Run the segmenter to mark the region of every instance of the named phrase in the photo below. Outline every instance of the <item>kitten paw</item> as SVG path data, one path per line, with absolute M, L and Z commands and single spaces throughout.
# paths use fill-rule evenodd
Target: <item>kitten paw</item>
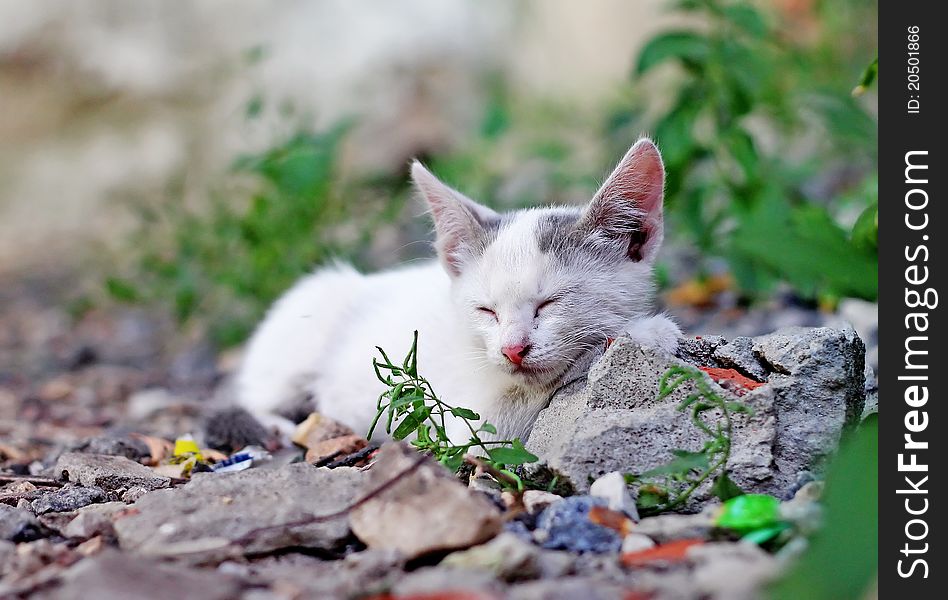
M 630 322 L 626 328 L 626 335 L 641 346 L 661 349 L 671 354 L 676 352 L 682 333 L 678 326 L 667 315 L 662 314 L 649 317 L 637 318 Z

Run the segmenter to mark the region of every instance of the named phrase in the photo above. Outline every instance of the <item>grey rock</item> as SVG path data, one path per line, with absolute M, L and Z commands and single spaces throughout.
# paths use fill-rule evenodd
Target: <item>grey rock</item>
M 143 486 L 137 485 L 133 485 L 122 493 L 121 500 L 126 503 L 130 504 L 135 502 L 151 490 Z
M 110 502 L 102 504 L 91 505 L 77 511 L 76 515 L 63 530 L 63 535 L 70 538 L 86 539 L 99 535 L 114 536 L 113 519 L 115 514 L 127 508 L 123 502 Z
M 754 339 L 747 337 L 736 337 L 730 341 L 717 347 L 712 354 L 713 357 L 721 367 L 735 369 L 743 374 L 760 382 L 767 381 L 768 371 L 754 352 Z
M 419 569 L 407 574 L 391 587 L 391 597 L 441 595 L 449 591 L 459 597 L 488 598 L 500 598 L 505 586 L 488 571 L 462 569 L 442 567 L 438 566 Z
M 679 539 L 707 538 L 714 528 L 714 514 L 717 506 L 712 506 L 697 514 L 666 514 L 644 518 L 635 526 L 634 533 L 647 536 L 660 544 Z
M 150 451 L 147 445 L 142 441 L 133 437 L 124 435 L 102 435 L 87 440 L 74 449 L 73 451 L 91 454 L 122 456 L 135 461 L 150 456 Z
M 780 573 L 776 559 L 754 544 L 744 543 L 710 542 L 689 549 L 688 557 L 692 564 L 690 579 L 694 597 L 725 600 L 752 600 L 760 597 L 762 588 Z
M 30 512 L 21 508 L 16 508 L 0 503 L 0 541 L 24 542 L 45 537 L 45 530 L 34 515 Z
M 150 490 L 167 487 L 170 483 L 170 478 L 156 473 L 151 469 L 124 457 L 77 453 L 70 452 L 60 456 L 54 468 L 55 473 L 68 481 L 76 482 L 85 487 L 100 487 L 108 492 L 115 492 L 119 490 L 126 490 L 134 486 L 140 486 Z
M 344 559 L 329 561 L 297 553 L 265 557 L 249 563 L 245 561 L 221 563 L 218 570 L 236 575 L 255 586 L 275 588 L 281 593 L 261 597 L 269 598 L 309 598 L 345 600 L 378 594 L 382 597 L 403 575 L 404 559 L 396 552 L 370 550 L 349 554 Z
M 799 475 L 819 468 L 824 457 L 835 449 L 843 431 L 857 422 L 864 403 L 863 367 L 864 346 L 852 330 L 816 329 L 788 329 L 753 339 L 753 355 L 768 371 L 768 383 L 744 395 L 741 400 L 753 409 L 753 415 L 733 414 L 732 454 L 729 464 L 732 479 L 746 491 L 786 496 L 797 482 Z M 575 384 L 557 392 L 538 418 L 526 446 L 556 469 L 566 474 L 580 490 L 588 489 L 588 480 L 612 471 L 640 473 L 670 461 L 672 449 L 699 451 L 707 439 L 691 422 L 690 415 L 676 407 L 694 388 L 691 382 L 682 385 L 672 395 L 657 401 L 659 381 L 669 367 L 684 364 L 678 359 L 637 345 L 625 338 L 619 338 L 591 368 L 584 386 Z M 695 509 L 709 494 L 707 485 L 698 491 L 688 508 Z M 707 383 L 723 396 L 738 399 L 707 378 Z
M 95 487 L 82 487 L 70 484 L 46 494 L 32 502 L 32 510 L 38 515 L 56 512 L 70 512 L 91 504 L 105 502 L 109 499 L 103 488 Z
M 121 548 L 135 553 L 158 557 L 176 557 L 187 561 L 208 562 L 242 554 L 254 554 L 292 546 L 332 550 L 336 548 L 350 535 L 344 515 L 337 514 L 354 502 L 365 478 L 362 472 L 353 468 L 318 469 L 306 464 L 297 463 L 275 470 L 252 469 L 230 474 L 198 473 L 184 486 L 150 492 L 139 499 L 133 506 L 139 512 L 116 521 L 114 525 Z M 320 515 L 337 515 L 332 518 L 294 527 L 282 525 Z M 257 533 L 246 538 L 253 530 Z
M 486 571 L 505 581 L 557 577 L 566 574 L 574 561 L 569 553 L 543 550 L 511 533 L 502 533 L 492 540 L 479 546 L 450 554 L 440 564 L 445 567 L 461 569 L 472 569 Z
M 622 553 L 640 552 L 655 547 L 656 544 L 654 540 L 646 535 L 638 532 L 633 532 L 624 537 L 621 549 Z
M 538 520 L 535 536 L 545 549 L 563 549 L 580 553 L 605 553 L 618 552 L 622 544 L 622 536 L 615 531 L 592 522 L 588 517 L 590 509 L 594 506 L 608 506 L 605 500 L 588 496 L 572 496 L 552 505 L 542 512 Z
M 513 586 L 509 589 L 507 597 L 510 600 L 574 600 L 579 597 L 585 600 L 612 600 L 629 597 L 633 589 L 628 586 L 594 577 L 575 576 L 563 578 L 528 582 Z
M 537 515 L 550 505 L 563 499 L 560 495 L 540 490 L 525 490 L 522 495 L 522 502 L 527 511 L 531 515 Z
M 130 598 L 147 598 L 155 600 L 178 600 L 182 598 L 200 598 L 208 600 L 226 600 L 238 597 L 242 586 L 236 578 L 211 570 L 199 570 L 179 565 L 169 566 L 108 550 L 99 555 L 79 562 L 62 573 L 60 585 L 50 590 L 37 593 L 34 598 L 46 600 L 85 600 L 91 598 L 98 600 L 122 600 Z
M 716 350 L 728 342 L 724 337 L 711 335 L 691 338 L 683 338 L 679 342 L 676 355 L 684 361 L 695 365 L 710 366 L 719 366 L 714 356 Z
M 590 487 L 590 495 L 606 500 L 610 509 L 623 512 L 635 521 L 640 519 L 636 504 L 630 492 L 622 473 L 614 471 L 596 479 Z
M 382 447 L 377 460 L 371 469 L 366 493 L 390 482 L 392 477 L 399 477 L 398 481 L 354 510 L 349 517 L 355 535 L 371 548 L 400 550 L 409 559 L 436 551 L 465 548 L 490 540 L 502 530 L 502 521 L 498 507 L 484 495 L 473 491 L 459 482 L 449 471 L 435 461 L 423 457 L 404 443 L 389 443 Z
M 693 389 L 691 384 L 684 385 L 665 399 L 657 401 L 660 379 L 670 366 L 684 364 L 673 357 L 640 347 L 626 338 L 620 338 L 613 343 L 604 356 L 590 371 L 585 386 L 572 391 L 564 390 L 554 395 L 549 405 L 540 414 L 526 446 L 556 469 L 566 474 L 579 490 L 588 490 L 590 477 L 597 478 L 611 471 L 639 473 L 669 462 L 672 449 L 700 450 L 706 439 L 691 423 L 690 416 L 676 407 Z M 770 478 L 771 450 L 776 426 L 771 411 L 750 401 L 756 411 L 755 416 L 735 415 L 736 426 L 747 425 L 734 439 L 731 463 L 739 483 Z M 708 380 L 724 396 L 730 395 Z
M 822 460 L 836 448 L 843 432 L 857 424 L 863 412 L 865 401 L 865 347 L 853 329 L 820 328 L 812 329 L 792 328 L 754 339 L 754 353 L 776 373 L 771 375 L 769 383 L 748 395 L 773 405 L 779 428 L 773 449 L 775 471 L 774 482 L 766 491 L 779 494 L 802 471 L 821 466 Z
M 879 400 L 878 393 L 878 379 L 876 373 L 868 363 L 865 368 L 865 384 L 864 386 L 866 398 L 861 420 L 865 420 L 869 416 L 873 414 L 877 414 L 879 408 L 878 404 Z

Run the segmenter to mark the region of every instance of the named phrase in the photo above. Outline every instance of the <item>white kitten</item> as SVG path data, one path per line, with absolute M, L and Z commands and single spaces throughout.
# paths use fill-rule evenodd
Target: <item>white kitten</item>
M 651 316 L 652 264 L 663 237 L 663 164 L 653 142 L 642 138 L 631 148 L 586 208 L 539 208 L 499 214 L 450 189 L 416 161 L 412 167 L 412 179 L 430 207 L 437 233 L 436 247 L 440 261 L 363 276 L 347 266 L 328 267 L 302 279 L 274 305 L 250 341 L 236 381 L 239 403 L 269 424 L 290 425 L 274 416 L 281 404 L 306 394 L 319 412 L 365 433 L 374 415 L 377 397 L 383 389 L 370 364 L 379 345 L 394 358 L 406 354 L 415 329 L 419 330 L 418 366 L 444 402 L 473 409 L 498 428 L 498 437 L 527 437 L 537 414 L 579 359 L 604 347 L 606 340 L 626 333 L 643 344 L 674 352 L 681 331 L 665 315 Z M 455 421 L 447 428 L 454 442 L 467 441 L 463 424 Z

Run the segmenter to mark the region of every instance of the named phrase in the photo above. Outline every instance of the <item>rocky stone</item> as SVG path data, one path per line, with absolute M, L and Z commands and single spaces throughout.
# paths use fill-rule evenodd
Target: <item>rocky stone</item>
M 618 552 L 622 543 L 622 536 L 614 530 L 592 522 L 589 517 L 590 509 L 596 506 L 606 507 L 607 503 L 604 499 L 587 496 L 572 496 L 550 506 L 540 514 L 537 522 L 536 539 L 546 549 L 562 549 L 582 553 L 603 553 Z
M 99 535 L 114 536 L 113 519 L 116 513 L 126 509 L 126 505 L 122 502 L 109 502 L 102 504 L 92 505 L 78 510 L 76 515 L 63 530 L 63 535 L 70 538 L 87 539 Z
M 129 459 L 136 461 L 150 457 L 151 453 L 146 443 L 139 439 L 125 435 L 102 435 L 87 440 L 74 449 L 74 451 L 91 454 L 118 456 L 123 456 Z
M 488 571 L 498 578 L 507 581 L 555 577 L 561 576 L 568 572 L 573 560 L 568 553 L 543 550 L 513 534 L 504 532 L 487 543 L 466 550 L 450 554 L 440 564 L 445 567 L 463 569 L 472 569 Z
M 383 446 L 370 472 L 369 481 L 365 488 L 366 493 L 388 484 L 396 476 L 398 480 L 353 511 L 349 517 L 354 534 L 371 548 L 398 550 L 410 558 L 438 551 L 466 548 L 490 540 L 502 530 L 502 521 L 498 507 L 483 495 L 472 491 L 462 484 L 440 464 L 419 454 L 404 443 L 391 443 Z
M 613 510 L 623 512 L 637 522 L 640 519 L 636 504 L 630 492 L 622 473 L 614 471 L 598 478 L 590 487 L 589 495 L 606 500 L 608 507 Z
M 613 600 L 619 598 L 636 598 L 635 591 L 628 586 L 592 577 L 575 576 L 555 579 L 528 582 L 513 586 L 509 590 L 507 596 L 508 600 L 572 600 L 579 598 L 586 600 Z
M 525 490 L 522 496 L 522 500 L 524 507 L 530 515 L 537 515 L 550 505 L 563 499 L 560 495 L 540 490 Z
M 721 367 L 732 368 L 760 382 L 767 382 L 768 371 L 754 352 L 754 342 L 752 338 L 746 337 L 736 337 L 728 342 L 720 345 L 713 351 L 712 356 Z
M 183 560 L 207 562 L 241 554 L 254 554 L 291 546 L 329 550 L 337 549 L 349 536 L 349 528 L 342 512 L 354 502 L 365 480 L 364 473 L 352 468 L 318 469 L 302 462 L 272 470 L 254 469 L 228 474 L 198 473 L 184 486 L 150 492 L 133 504 L 131 514 L 115 521 L 114 525 L 121 548 L 135 553 L 158 557 L 177 557 Z M 283 526 L 323 514 L 331 518 L 297 526 Z
M 691 566 L 688 588 L 672 587 L 665 583 L 665 588 L 668 593 L 679 593 L 690 588 L 689 597 L 725 600 L 752 600 L 760 597 L 760 590 L 779 573 L 776 559 L 762 550 L 756 544 L 721 542 L 711 542 L 691 547 L 686 553 Z
M 121 500 L 127 504 L 133 503 L 151 490 L 143 486 L 135 485 L 127 489 L 121 496 Z
M 211 600 L 225 600 L 238 597 L 242 586 L 236 578 L 211 570 L 199 570 L 179 565 L 169 566 L 112 551 L 105 551 L 97 556 L 78 562 L 62 574 L 60 586 L 38 593 L 33 597 L 45 600 L 85 600 L 91 598 L 106 600 L 125 598 L 147 598 L 157 600 L 177 600 L 181 598 L 199 598 Z
M 636 525 L 634 533 L 648 536 L 659 544 L 681 539 L 707 538 L 714 528 L 714 516 L 717 506 L 710 506 L 700 513 L 694 514 L 665 514 L 644 518 Z
M 355 435 L 355 431 L 349 427 L 319 413 L 313 412 L 305 420 L 297 425 L 291 438 L 292 442 L 305 448 L 310 448 L 315 444 L 339 437 Z
M 404 559 L 395 551 L 378 551 L 370 549 L 350 554 L 343 559 L 329 561 L 301 554 L 288 554 L 264 557 L 250 562 L 227 562 L 220 565 L 218 570 L 238 576 L 254 586 L 269 587 L 274 592 L 261 597 L 271 600 L 276 596 L 282 598 L 342 599 L 382 596 L 403 574 Z
M 134 486 L 140 486 L 150 490 L 166 487 L 170 484 L 170 478 L 159 475 L 147 467 L 121 456 L 110 456 L 69 452 L 60 456 L 54 468 L 55 473 L 68 481 L 76 482 L 85 487 L 100 487 L 109 493 L 128 489 Z
M 493 600 L 501 597 L 505 586 L 488 571 L 448 568 L 439 566 L 419 569 L 405 575 L 392 586 L 390 598 L 419 599 L 472 600 Z
M 624 553 L 639 552 L 654 547 L 657 543 L 649 537 L 641 533 L 634 532 L 625 536 L 622 543 L 621 552 Z
M 720 347 L 727 343 L 727 340 L 720 336 L 710 335 L 691 338 L 682 338 L 679 343 L 676 353 L 677 356 L 686 362 L 697 365 L 714 366 L 720 366 L 714 357 L 714 352 Z
M 746 491 L 787 496 L 802 474 L 819 468 L 823 458 L 835 449 L 844 430 L 857 422 L 864 402 L 863 368 L 864 346 L 852 330 L 793 328 L 753 339 L 753 355 L 768 370 L 765 384 L 739 398 L 754 411 L 752 415 L 733 414 L 732 445 L 729 467 L 732 479 Z M 638 346 L 626 338 L 617 339 L 591 368 L 585 383 L 576 383 L 557 392 L 539 416 L 526 446 L 557 470 L 565 473 L 580 490 L 588 489 L 588 480 L 612 471 L 641 473 L 670 461 L 674 449 L 699 451 L 708 438 L 693 424 L 687 411 L 678 410 L 679 403 L 696 389 L 688 381 L 663 400 L 658 400 L 658 384 L 668 368 L 685 364 L 671 356 Z M 707 484 L 695 494 L 691 509 L 709 496 Z M 738 399 L 707 378 L 706 382 L 724 398 Z
M 799 473 L 816 466 L 837 447 L 842 432 L 858 423 L 864 409 L 865 397 L 864 375 L 865 367 L 865 347 L 853 329 L 836 330 L 828 328 L 791 328 L 754 339 L 754 352 L 772 371 L 768 385 L 754 391 L 759 400 L 772 404 L 778 427 L 773 449 L 775 473 L 773 484 L 760 490 L 780 494 Z
M 0 540 L 15 542 L 24 542 L 45 537 L 44 529 L 34 515 L 27 510 L 20 508 L 16 508 L 0 503 Z
M 336 456 L 341 457 L 357 452 L 368 446 L 368 441 L 361 436 L 353 434 L 352 435 L 342 436 L 312 443 L 308 448 L 305 454 L 305 460 L 309 463 L 316 463 L 325 459 Z
M 865 368 L 865 384 L 864 386 L 866 398 L 862 415 L 860 420 L 864 420 L 872 414 L 877 414 L 879 409 L 878 384 L 878 379 L 876 374 L 872 367 L 867 364 Z
M 32 502 L 32 510 L 38 515 L 49 513 L 74 511 L 85 506 L 96 503 L 106 502 L 108 497 L 105 491 L 98 487 L 82 487 L 70 484 L 46 494 Z

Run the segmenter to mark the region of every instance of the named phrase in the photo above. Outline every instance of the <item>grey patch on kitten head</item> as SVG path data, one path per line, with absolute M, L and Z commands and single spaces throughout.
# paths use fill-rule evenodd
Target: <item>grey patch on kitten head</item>
M 575 243 L 575 237 L 576 226 L 582 215 L 582 210 L 578 208 L 564 208 L 562 209 L 549 209 L 545 215 L 537 221 L 536 237 L 538 246 L 541 252 L 557 254 L 561 250 Z

